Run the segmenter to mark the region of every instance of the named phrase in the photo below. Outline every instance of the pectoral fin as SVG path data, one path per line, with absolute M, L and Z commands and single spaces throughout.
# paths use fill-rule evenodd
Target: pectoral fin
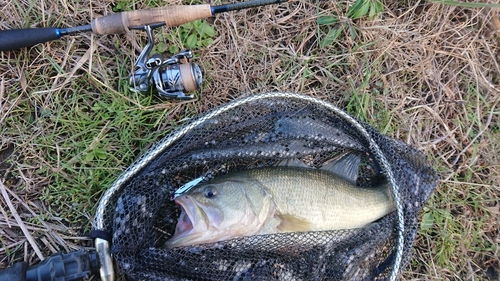
M 313 231 L 314 229 L 314 225 L 309 221 L 303 218 L 298 217 L 291 215 L 279 215 L 278 217 L 281 221 L 281 223 L 277 226 L 277 230 L 280 232 L 298 232 Z

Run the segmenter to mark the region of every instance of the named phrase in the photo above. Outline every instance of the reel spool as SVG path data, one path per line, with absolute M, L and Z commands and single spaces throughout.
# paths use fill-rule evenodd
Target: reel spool
M 182 51 L 165 60 L 159 54 L 150 55 L 154 45 L 154 39 L 152 30 L 165 24 L 158 24 L 156 25 L 147 25 L 140 28 L 145 30 L 148 38 L 148 42 L 143 51 L 142 51 L 134 65 L 134 69 L 129 78 L 130 87 L 132 91 L 146 94 L 152 92 L 156 94 L 162 99 L 170 98 L 185 99 L 192 99 L 194 95 L 185 93 L 199 90 L 202 80 L 202 74 L 198 65 L 190 61 L 193 57 L 192 51 L 188 50 Z

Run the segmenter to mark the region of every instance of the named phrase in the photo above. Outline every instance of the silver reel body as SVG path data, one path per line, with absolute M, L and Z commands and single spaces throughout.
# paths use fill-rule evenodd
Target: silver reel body
M 152 92 L 157 94 L 161 98 L 192 99 L 194 95 L 185 93 L 199 90 L 202 80 L 202 74 L 198 65 L 190 61 L 193 57 L 192 51 L 188 50 L 182 51 L 165 60 L 159 54 L 150 55 L 154 45 L 154 39 L 152 29 L 162 25 L 151 26 L 147 25 L 142 28 L 147 32 L 148 42 L 135 63 L 133 72 L 129 76 L 130 89 L 135 92 L 146 93 Z

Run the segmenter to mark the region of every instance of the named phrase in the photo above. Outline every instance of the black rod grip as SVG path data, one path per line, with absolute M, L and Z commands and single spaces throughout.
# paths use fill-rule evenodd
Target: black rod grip
M 0 51 L 16 50 L 25 47 L 29 47 L 35 45 L 39 43 L 47 42 L 52 40 L 59 39 L 61 36 L 60 29 L 52 27 L 48 27 L 46 28 L 28 28 L 24 29 L 4 30 L 0 30 Z
M 28 263 L 24 262 L 19 262 L 6 269 L 0 270 L 0 280 L 5 281 L 26 281 L 26 272 L 28 268 Z

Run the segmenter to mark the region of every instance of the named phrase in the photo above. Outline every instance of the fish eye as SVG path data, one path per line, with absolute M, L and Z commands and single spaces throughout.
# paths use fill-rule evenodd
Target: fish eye
M 208 198 L 211 198 L 216 196 L 217 195 L 217 191 L 215 187 L 211 186 L 209 186 L 205 188 L 204 192 L 204 196 Z

